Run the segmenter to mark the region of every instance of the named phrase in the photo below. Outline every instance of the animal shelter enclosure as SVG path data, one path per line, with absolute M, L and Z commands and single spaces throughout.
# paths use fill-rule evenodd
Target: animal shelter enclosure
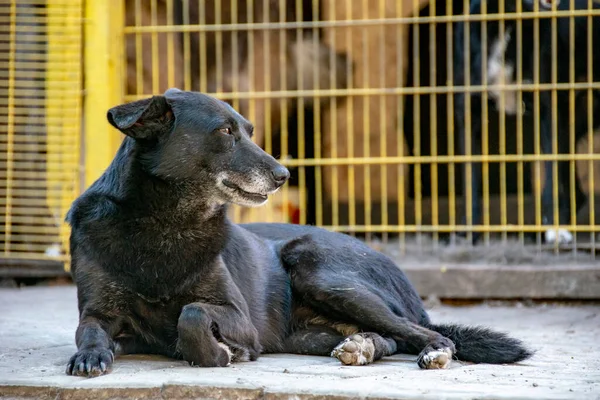
M 595 98 L 600 78 L 600 58 L 593 54 L 600 44 L 600 5 L 592 0 L 535 1 L 313 0 L 184 0 L 28 1 L 6 0 L 0 2 L 0 198 L 2 233 L 1 263 L 27 264 L 27 260 L 68 262 L 68 229 L 63 222 L 71 201 L 107 167 L 121 141 L 119 134 L 106 123 L 106 110 L 116 104 L 163 93 L 169 87 L 206 92 L 229 102 L 255 125 L 254 141 L 289 167 L 293 179 L 263 207 L 254 209 L 231 208 L 232 219 L 239 222 L 261 221 L 312 224 L 365 237 L 381 247 L 404 253 L 432 254 L 457 245 L 478 258 L 484 248 L 551 255 L 550 259 L 594 260 L 598 240 L 597 218 L 600 169 L 600 105 Z

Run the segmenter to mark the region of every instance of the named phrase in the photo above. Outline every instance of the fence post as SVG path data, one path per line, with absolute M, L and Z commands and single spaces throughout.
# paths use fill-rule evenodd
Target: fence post
M 124 0 L 88 0 L 86 4 L 85 17 L 86 15 L 85 33 L 85 77 L 84 84 L 85 88 L 84 109 L 84 157 L 85 173 L 84 184 L 86 188 L 100 177 L 112 159 L 121 141 L 120 134 L 109 125 L 106 119 L 106 113 L 109 108 L 123 101 L 124 62 Z
M 82 74 L 83 70 L 82 33 L 83 0 L 71 0 L 66 5 L 64 0 L 46 0 L 46 30 L 47 40 L 45 68 L 46 72 L 44 87 L 41 95 L 45 97 L 46 135 L 45 139 L 46 161 L 46 182 L 45 186 L 47 207 L 53 219 L 51 223 L 55 224 L 58 229 L 58 238 L 61 243 L 47 243 L 45 256 L 56 260 L 60 254 L 65 263 L 65 269 L 69 269 L 68 247 L 70 230 L 64 219 L 72 202 L 79 192 L 80 188 L 81 123 L 82 119 Z

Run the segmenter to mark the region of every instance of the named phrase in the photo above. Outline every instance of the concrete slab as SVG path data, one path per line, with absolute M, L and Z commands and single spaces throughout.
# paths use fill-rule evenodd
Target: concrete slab
M 421 263 L 403 266 L 404 271 L 417 290 L 422 296 L 455 299 L 514 299 L 593 300 L 600 300 L 600 263 L 556 266 L 518 265 L 437 264 L 425 264 Z
M 118 358 L 112 374 L 92 379 L 64 376 L 65 363 L 75 350 L 74 339 L 77 317 L 75 288 L 63 287 L 12 289 L 0 289 L 0 398 L 87 399 L 141 398 L 154 399 L 354 399 L 358 398 L 379 399 L 600 399 L 600 354 L 597 343 L 600 335 L 600 306 L 566 307 L 502 307 L 486 306 L 451 308 L 441 306 L 431 311 L 434 321 L 489 325 L 523 339 L 539 352 L 532 359 L 517 365 L 472 365 L 455 362 L 450 370 L 422 371 L 416 366 L 415 357 L 400 355 L 388 358 L 368 367 L 344 367 L 331 358 L 288 355 L 263 356 L 256 362 L 239 364 L 220 369 L 193 369 L 185 363 L 158 357 L 130 356 Z
M 592 252 L 575 252 L 564 249 L 557 253 L 545 245 L 543 249 L 533 244 L 523 245 L 515 237 L 505 242 L 494 238 L 489 244 L 481 243 L 476 246 L 464 243 L 452 245 L 440 245 L 433 242 L 431 237 L 423 236 L 421 242 L 409 239 L 401 246 L 399 240 L 375 241 L 369 243 L 373 248 L 383 252 L 393 259 L 404 271 L 422 296 L 457 299 L 526 299 L 583 300 L 600 299 L 600 263 L 597 256 Z

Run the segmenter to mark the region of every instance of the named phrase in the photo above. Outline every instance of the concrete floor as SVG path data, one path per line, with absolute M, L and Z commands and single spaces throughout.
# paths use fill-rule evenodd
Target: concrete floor
M 600 335 L 600 306 L 564 307 L 560 306 L 512 307 L 497 306 L 453 307 L 437 307 L 431 311 L 433 320 L 439 322 L 451 321 L 468 324 L 482 324 L 506 331 L 525 341 L 538 351 L 532 359 L 517 365 L 471 365 L 455 362 L 449 370 L 419 370 L 414 357 L 400 355 L 388 358 L 367 367 L 344 367 L 331 358 L 287 355 L 264 356 L 256 362 L 240 364 L 220 369 L 195 369 L 182 362 L 149 356 L 122 357 L 117 359 L 112 374 L 94 379 L 75 378 L 63 374 L 68 359 L 75 351 L 74 334 L 77 323 L 76 294 L 72 286 L 18 289 L 0 289 L 0 397 L 11 398 L 93 399 L 118 398 L 176 399 L 200 398 L 271 399 L 343 399 L 347 398 L 396 399 L 600 399 L 600 353 L 598 342 Z

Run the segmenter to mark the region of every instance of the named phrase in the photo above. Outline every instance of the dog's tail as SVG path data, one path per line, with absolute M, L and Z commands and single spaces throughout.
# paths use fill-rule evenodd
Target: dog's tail
M 428 328 L 441 334 L 454 342 L 456 349 L 455 355 L 458 360 L 479 363 L 499 364 L 519 362 L 532 356 L 534 352 L 526 347 L 520 340 L 510 337 L 503 333 L 498 332 L 482 327 L 474 327 L 449 324 L 436 325 L 430 324 Z

